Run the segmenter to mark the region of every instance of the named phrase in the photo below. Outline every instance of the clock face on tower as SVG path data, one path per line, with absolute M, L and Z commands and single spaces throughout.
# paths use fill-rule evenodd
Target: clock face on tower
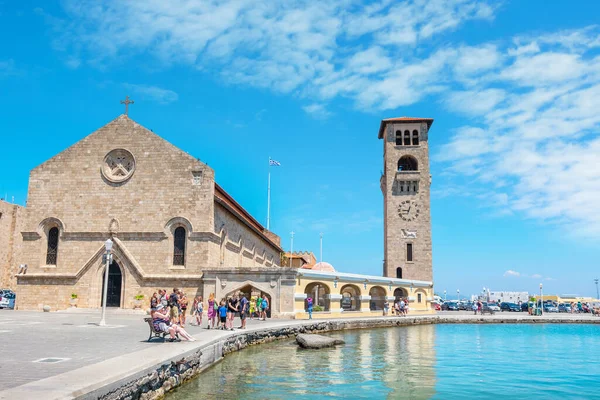
M 412 200 L 406 200 L 401 202 L 398 208 L 398 213 L 401 218 L 406 221 L 412 221 L 416 219 L 419 215 L 420 211 L 420 207 L 416 201 Z

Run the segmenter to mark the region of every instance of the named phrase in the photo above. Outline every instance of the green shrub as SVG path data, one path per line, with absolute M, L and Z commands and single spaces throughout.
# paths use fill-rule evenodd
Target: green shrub
M 144 295 L 143 294 L 139 294 L 133 297 L 135 298 L 133 299 L 138 300 L 142 300 L 144 299 Z
M 313 307 L 313 311 L 316 312 L 324 311 L 324 308 L 323 307 L 318 305 L 314 305 Z
M 76 293 L 72 293 L 71 296 L 72 299 L 77 299 L 77 297 L 78 297 Z

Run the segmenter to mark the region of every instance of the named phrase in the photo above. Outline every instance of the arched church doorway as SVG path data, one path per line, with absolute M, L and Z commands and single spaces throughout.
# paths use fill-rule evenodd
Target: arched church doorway
M 107 292 L 107 301 L 106 303 L 107 307 L 121 307 L 122 276 L 121 270 L 116 261 L 113 260 L 109 266 L 109 270 Z M 103 303 L 103 297 L 105 281 L 105 275 L 103 272 L 103 282 L 101 296 L 101 306 Z
M 269 306 L 267 312 L 267 318 L 271 318 L 271 313 L 273 308 L 272 299 L 270 295 L 251 285 L 247 285 L 241 288 L 240 288 L 228 293 L 225 298 L 227 298 L 234 295 L 239 292 L 241 296 L 247 297 L 248 301 L 254 301 L 255 305 L 258 297 L 262 298 L 263 295 L 266 295 Z M 256 315 L 258 315 L 258 308 L 255 307 L 256 311 Z

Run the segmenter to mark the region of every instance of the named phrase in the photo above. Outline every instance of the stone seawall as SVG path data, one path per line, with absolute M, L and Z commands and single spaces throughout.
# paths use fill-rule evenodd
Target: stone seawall
M 255 345 L 293 337 L 300 333 L 319 333 L 357 329 L 385 328 L 429 324 L 500 324 L 573 323 L 600 324 L 600 318 L 596 319 L 576 318 L 570 319 L 546 317 L 541 318 L 521 317 L 512 318 L 488 316 L 422 316 L 416 317 L 318 321 L 306 321 L 302 323 L 295 321 L 280 327 L 242 331 L 202 345 L 182 354 L 175 359 L 170 359 L 154 367 L 146 369 L 132 376 L 118 380 L 90 392 L 74 397 L 78 399 L 95 399 L 114 400 L 135 399 L 148 400 L 161 399 L 170 391 L 195 377 L 208 367 L 219 361 L 227 354 Z

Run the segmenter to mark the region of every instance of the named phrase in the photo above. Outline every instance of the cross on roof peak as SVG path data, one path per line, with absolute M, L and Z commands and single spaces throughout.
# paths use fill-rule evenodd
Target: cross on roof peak
M 134 104 L 134 101 L 129 99 L 129 98 L 128 94 L 125 99 L 120 101 L 121 104 L 125 104 L 125 114 L 127 117 L 128 113 L 128 108 L 129 104 Z

